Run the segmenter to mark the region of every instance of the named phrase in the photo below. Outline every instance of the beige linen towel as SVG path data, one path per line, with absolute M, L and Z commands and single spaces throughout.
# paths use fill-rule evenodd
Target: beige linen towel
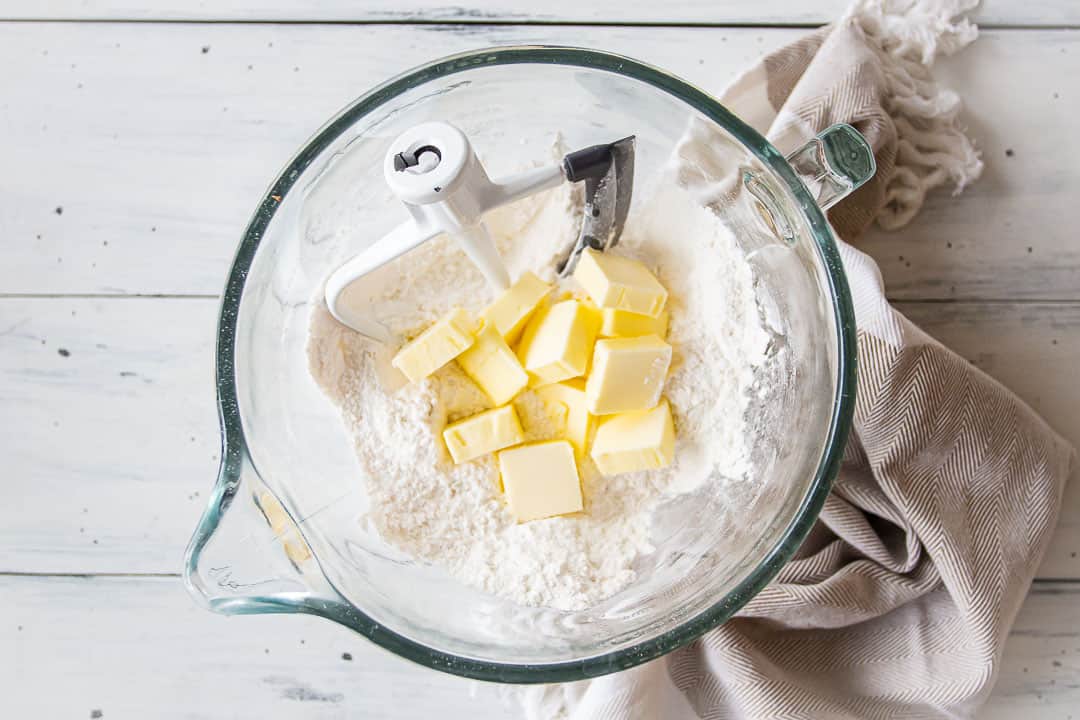
M 1013 394 L 915 327 L 887 304 L 876 264 L 849 244 L 840 245 L 854 300 L 858 331 L 858 389 L 853 429 L 843 466 L 818 523 L 794 560 L 733 619 L 694 643 L 646 666 L 589 682 L 522 689 L 521 694 L 529 720 L 660 718 L 896 718 L 969 717 L 987 697 L 998 671 L 1004 641 L 1051 535 L 1074 451 Z M 926 191 L 949 180 L 959 189 L 982 170 L 978 155 L 957 124 L 959 99 L 933 82 L 929 68 L 935 55 L 955 51 L 974 39 L 976 28 L 955 16 L 975 3 L 968 0 L 863 0 L 840 21 L 770 55 L 736 81 L 721 100 L 787 153 L 835 121 L 852 123 L 872 142 L 879 167 L 876 178 L 829 213 L 840 238 L 851 242 L 874 221 L 887 228 L 900 228 L 918 211 Z

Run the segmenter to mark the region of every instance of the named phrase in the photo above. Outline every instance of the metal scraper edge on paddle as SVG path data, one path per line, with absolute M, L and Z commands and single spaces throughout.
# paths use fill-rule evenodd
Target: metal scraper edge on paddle
M 384 344 L 394 343 L 394 337 L 369 313 L 377 290 L 364 282 L 372 273 L 425 242 L 445 233 L 454 238 L 497 293 L 508 289 L 511 280 L 482 218 L 489 211 L 566 182 L 584 182 L 585 203 L 579 237 L 558 262 L 556 269 L 564 277 L 571 273 L 585 247 L 604 251 L 618 243 L 630 207 L 633 186 L 635 137 L 630 136 L 609 144 L 596 145 L 567 154 L 560 163 L 492 181 L 475 154 L 467 137 L 457 127 L 445 122 L 429 122 L 411 128 L 394 140 L 384 158 L 384 177 L 395 196 L 403 202 L 411 217 L 333 272 L 326 283 L 325 297 L 329 310 L 336 319 L 365 336 Z

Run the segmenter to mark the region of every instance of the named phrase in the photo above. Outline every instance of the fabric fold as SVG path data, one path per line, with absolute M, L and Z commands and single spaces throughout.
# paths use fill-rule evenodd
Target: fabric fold
M 950 182 L 957 192 L 979 175 L 983 164 L 959 122 L 960 96 L 936 83 L 930 67 L 937 56 L 958 51 L 974 39 L 978 30 L 963 16 L 978 0 L 859 0 L 842 19 L 768 55 L 733 83 L 720 100 L 787 153 L 835 122 L 850 122 L 870 140 L 879 167 L 875 178 L 830 211 L 854 302 L 858 335 L 858 385 L 853 430 L 838 479 L 815 528 L 793 560 L 736 617 L 690 645 L 640 668 L 587 682 L 522 689 L 526 717 L 607 720 L 638 718 L 921 718 L 970 716 L 987 698 L 999 668 L 1004 641 L 1050 539 L 1075 451 L 1016 396 L 909 322 L 888 304 L 877 264 L 850 244 L 872 223 L 894 230 L 912 220 L 929 190 Z

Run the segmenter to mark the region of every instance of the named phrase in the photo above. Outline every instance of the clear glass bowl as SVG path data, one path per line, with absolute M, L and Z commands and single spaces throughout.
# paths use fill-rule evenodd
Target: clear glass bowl
M 411 660 L 438 669 L 479 679 L 513 682 L 571 681 L 624 669 L 671 651 L 723 622 L 763 588 L 796 550 L 818 514 L 840 462 L 853 410 L 855 349 L 853 312 L 836 247 L 819 203 L 829 205 L 873 172 L 872 156 L 851 128 L 828 132 L 786 160 L 773 146 L 708 95 L 674 77 L 624 57 L 574 48 L 512 47 L 479 51 L 440 60 L 384 83 L 346 108 L 308 142 L 267 190 L 240 244 L 222 301 L 217 350 L 217 386 L 223 436 L 222 465 L 209 504 L 187 551 L 185 579 L 194 596 L 213 610 L 231 614 L 302 612 L 324 616 Z M 442 571 L 404 556 L 356 521 L 368 505 L 361 477 L 338 413 L 309 376 L 305 346 L 311 312 L 327 274 L 360 249 L 358 237 L 378 238 L 405 216 L 381 179 L 381 157 L 389 140 L 411 125 L 433 119 L 449 120 L 467 132 L 493 176 L 514 170 L 523 142 L 550 140 L 556 129 L 571 148 L 636 134 L 638 194 L 642 194 L 690 123 L 704 123 L 715 137 L 700 172 L 722 174 L 730 185 L 718 213 L 747 251 L 763 289 L 771 296 L 792 358 L 775 396 L 751 410 L 755 459 L 764 482 L 739 537 L 725 536 L 713 521 L 722 499 L 705 491 L 674 499 L 661 508 L 653 533 L 659 550 L 638 563 L 639 582 L 594 608 L 579 612 L 524 608 L 455 582 Z

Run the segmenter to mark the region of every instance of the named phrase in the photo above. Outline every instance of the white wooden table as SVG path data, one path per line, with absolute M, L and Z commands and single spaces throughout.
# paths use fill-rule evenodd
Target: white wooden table
M 0 607 L 0 704 L 9 718 L 511 717 L 487 688 L 411 665 L 322 620 L 298 617 L 223 618 L 195 608 L 178 581 L 181 555 L 215 475 L 219 445 L 212 384 L 216 301 L 236 243 L 263 187 L 320 122 L 377 81 L 435 56 L 491 44 L 542 42 L 594 46 L 641 57 L 715 92 L 746 62 L 840 13 L 846 0 L 605 0 L 601 2 L 481 0 L 466 9 L 439 0 L 217 0 L 0 0 L 0 458 Z M 1080 153 L 1075 118 L 1080 116 L 1080 4 L 1069 0 L 987 0 L 977 16 L 985 31 L 976 45 L 943 65 L 943 73 L 966 98 L 968 121 L 985 154 L 986 175 L 960 198 L 936 194 L 914 225 L 900 236 L 874 235 L 863 244 L 881 264 L 893 301 L 919 324 L 1021 394 L 1073 443 L 1080 444 L 1080 212 Z M 1080 484 L 1069 487 L 1057 535 L 1010 638 L 987 718 L 1080 718 Z

